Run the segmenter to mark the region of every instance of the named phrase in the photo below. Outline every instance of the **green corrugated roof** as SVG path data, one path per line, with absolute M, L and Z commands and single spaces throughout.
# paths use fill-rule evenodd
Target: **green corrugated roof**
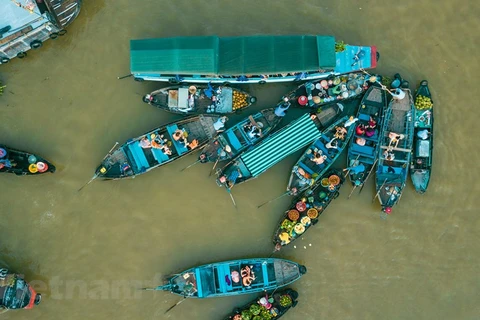
M 288 126 L 273 135 L 259 144 L 254 148 L 243 154 L 240 158 L 253 177 L 255 177 L 282 160 L 286 157 L 302 148 L 321 136 L 321 132 L 311 119 L 309 114 L 305 114 L 300 118 L 294 121 Z
M 224 75 L 253 74 L 268 74 L 314 70 L 335 67 L 335 39 L 331 36 L 314 36 L 310 35 L 298 36 L 274 36 L 259 35 L 255 36 L 235 37 L 226 37 L 222 38 L 214 36 L 165 38 L 155 39 L 131 40 L 131 73 L 185 74 Z

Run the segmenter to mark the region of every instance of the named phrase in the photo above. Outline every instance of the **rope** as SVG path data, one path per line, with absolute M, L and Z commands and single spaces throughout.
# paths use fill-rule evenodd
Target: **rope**
M 384 90 L 389 93 L 389 94 L 393 96 L 393 95 L 387 87 L 383 84 L 377 80 L 375 82 L 379 84 L 381 86 L 382 90 Z M 359 70 L 371 77 L 373 77 L 373 75 L 369 74 L 364 68 L 360 66 Z

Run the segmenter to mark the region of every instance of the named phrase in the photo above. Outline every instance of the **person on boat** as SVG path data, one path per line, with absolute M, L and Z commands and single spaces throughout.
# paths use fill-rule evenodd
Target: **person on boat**
M 350 118 L 345 122 L 344 126 L 345 128 L 348 127 L 353 124 L 360 119 L 356 118 L 352 117 L 354 116 L 350 116 Z
M 244 125 L 244 129 L 247 134 L 251 139 L 261 137 L 262 133 L 263 123 L 261 122 L 259 122 L 255 125 L 251 123 L 250 123 L 245 126 Z
M 398 146 L 399 140 L 403 139 L 406 137 L 402 134 L 398 134 L 394 132 L 390 132 L 389 135 L 390 142 L 389 143 L 389 147 L 391 147 L 395 148 Z
M 389 161 L 393 161 L 395 158 L 395 157 L 394 153 L 389 152 L 388 148 L 383 154 L 385 158 L 385 160 Z
M 377 122 L 375 120 L 371 115 L 370 118 L 368 122 L 367 128 L 372 128 L 372 129 L 376 128 Z
M 369 126 L 367 126 L 365 130 L 365 135 L 366 137 L 370 137 L 374 136 L 376 131 L 375 130 L 375 129 Z
M 418 130 L 417 135 L 420 139 L 424 140 L 428 139 L 429 135 L 428 129 L 427 131 L 426 129 L 424 130 L 419 131 Z
M 139 143 L 141 147 L 145 149 L 147 148 L 151 148 L 152 146 L 150 141 L 146 136 L 142 138 Z
M 266 296 L 261 298 L 260 299 L 258 302 L 260 305 L 264 307 L 268 310 L 272 308 L 272 304 L 269 302 L 269 298 L 267 293 Z
M 8 168 L 12 168 L 12 167 L 16 166 L 16 164 L 11 162 L 9 159 L 0 159 L 0 169 L 4 168 L 4 167 Z
M 365 134 L 366 129 L 364 124 L 360 124 L 356 127 L 355 131 L 356 129 L 356 134 L 360 136 Z
M 174 133 L 173 134 L 173 139 L 176 141 L 183 143 L 185 146 L 186 147 L 188 146 L 188 142 L 185 136 L 185 132 L 181 129 L 176 129 Z
M 287 111 L 291 105 L 291 104 L 289 101 L 288 97 L 284 97 L 283 100 L 284 102 L 276 107 L 275 112 L 274 110 L 275 115 L 279 117 L 283 117 L 286 115 Z
M 213 125 L 214 129 L 218 132 L 221 132 L 225 130 L 225 124 L 228 119 L 226 116 L 221 116 Z
M 348 132 L 346 128 L 344 127 L 336 127 L 336 134 L 335 132 L 334 137 L 338 139 L 343 140 L 345 139 L 345 134 Z
M 352 174 L 356 174 L 363 173 L 365 170 L 366 169 L 364 165 L 360 163 L 360 164 L 343 169 L 344 172 L 347 171 Z
M 198 146 L 199 142 L 198 139 L 194 139 L 194 140 L 187 144 L 187 148 L 191 149 L 190 150 L 194 149 Z
M 329 148 L 328 152 L 329 151 L 331 150 L 329 149 L 338 149 L 338 142 L 337 138 L 333 137 L 335 138 L 332 138 L 325 146 L 328 150 Z
M 392 88 L 391 92 L 392 98 L 396 100 L 402 100 L 405 96 L 406 95 L 405 91 L 401 90 L 400 88 L 397 88 L 393 90 Z
M 254 280 L 256 279 L 253 270 L 252 271 L 253 266 L 245 266 L 245 267 L 241 269 L 242 283 L 245 287 L 249 287 Z
M 240 275 L 238 271 L 234 270 L 231 273 L 231 278 L 234 284 L 235 283 L 239 283 L 240 281 Z
M 318 165 L 323 164 L 327 158 L 327 156 L 319 153 L 315 153 L 311 161 Z
M 359 137 L 356 139 L 356 144 L 360 145 L 361 146 L 365 146 L 366 142 L 367 141 L 363 138 Z

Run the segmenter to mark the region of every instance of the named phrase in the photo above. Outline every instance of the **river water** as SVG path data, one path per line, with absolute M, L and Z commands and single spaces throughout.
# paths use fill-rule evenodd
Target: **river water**
M 301 153 L 292 155 L 256 180 L 233 189 L 238 210 L 234 209 L 228 195 L 209 177 L 210 165 L 197 165 L 183 172 L 179 171 L 196 160 L 193 155 L 137 178 L 124 181 L 96 181 L 77 193 L 77 189 L 90 179 L 100 161 L 117 140 L 121 143 L 150 129 L 179 118 L 141 103 L 142 95 L 162 85 L 158 83 L 140 83 L 116 78 L 129 72 L 129 39 L 138 38 L 197 35 L 306 34 L 327 34 L 351 44 L 376 45 L 382 56 L 376 72 L 390 76 L 398 72 L 414 86 L 422 79 L 428 78 L 435 102 L 435 171 L 427 194 L 416 194 L 410 184 L 389 218 L 381 220 L 378 202 L 372 203 L 375 179 L 371 179 L 360 195 L 347 200 L 351 187 L 345 184 L 339 197 L 303 239 L 275 255 L 305 264 L 309 272 L 292 286 L 300 292 L 300 303 L 284 319 L 480 319 L 480 279 L 478 275 L 480 242 L 478 164 L 479 154 L 475 138 L 480 135 L 478 100 L 474 96 L 478 89 L 479 1 L 468 0 L 459 4 L 448 0 L 426 1 L 252 1 L 248 0 L 172 1 L 84 0 L 81 14 L 69 29 L 66 37 L 49 42 L 23 60 L 15 59 L 0 68 L 0 77 L 8 86 L 0 99 L 1 143 L 40 154 L 54 162 L 58 168 L 56 174 L 39 177 L 1 176 L 0 263 L 26 276 L 44 296 L 41 305 L 29 311 L 3 313 L 2 319 L 219 319 L 254 296 L 185 301 L 164 316 L 164 311 L 180 299 L 166 292 L 144 292 L 135 288 L 159 285 L 163 276 L 200 264 L 244 257 L 268 256 L 272 250 L 271 237 L 277 221 L 290 200 L 285 197 L 258 210 L 259 204 L 284 192 L 291 167 Z M 272 106 L 293 84 L 247 86 L 259 99 L 250 112 Z

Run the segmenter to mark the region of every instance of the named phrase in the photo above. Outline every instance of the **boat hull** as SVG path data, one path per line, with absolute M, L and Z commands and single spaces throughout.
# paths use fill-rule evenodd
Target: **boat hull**
M 20 309 L 32 309 L 34 306 L 39 304 L 41 300 L 41 295 L 35 292 L 35 290 L 25 281 L 21 275 L 15 274 L 6 274 L 6 269 L 0 269 L 0 308 L 13 310 Z
M 13 149 L 3 145 L 0 145 L 0 148 L 6 151 L 6 155 L 0 158 L 0 173 L 12 173 L 20 176 L 27 175 L 40 175 L 46 173 L 53 173 L 56 171 L 56 167 L 52 163 L 41 157 L 37 155 L 23 151 Z M 0 150 L 0 155 L 4 153 Z M 5 163 L 8 159 L 9 164 Z M 37 169 L 41 167 L 41 170 Z

